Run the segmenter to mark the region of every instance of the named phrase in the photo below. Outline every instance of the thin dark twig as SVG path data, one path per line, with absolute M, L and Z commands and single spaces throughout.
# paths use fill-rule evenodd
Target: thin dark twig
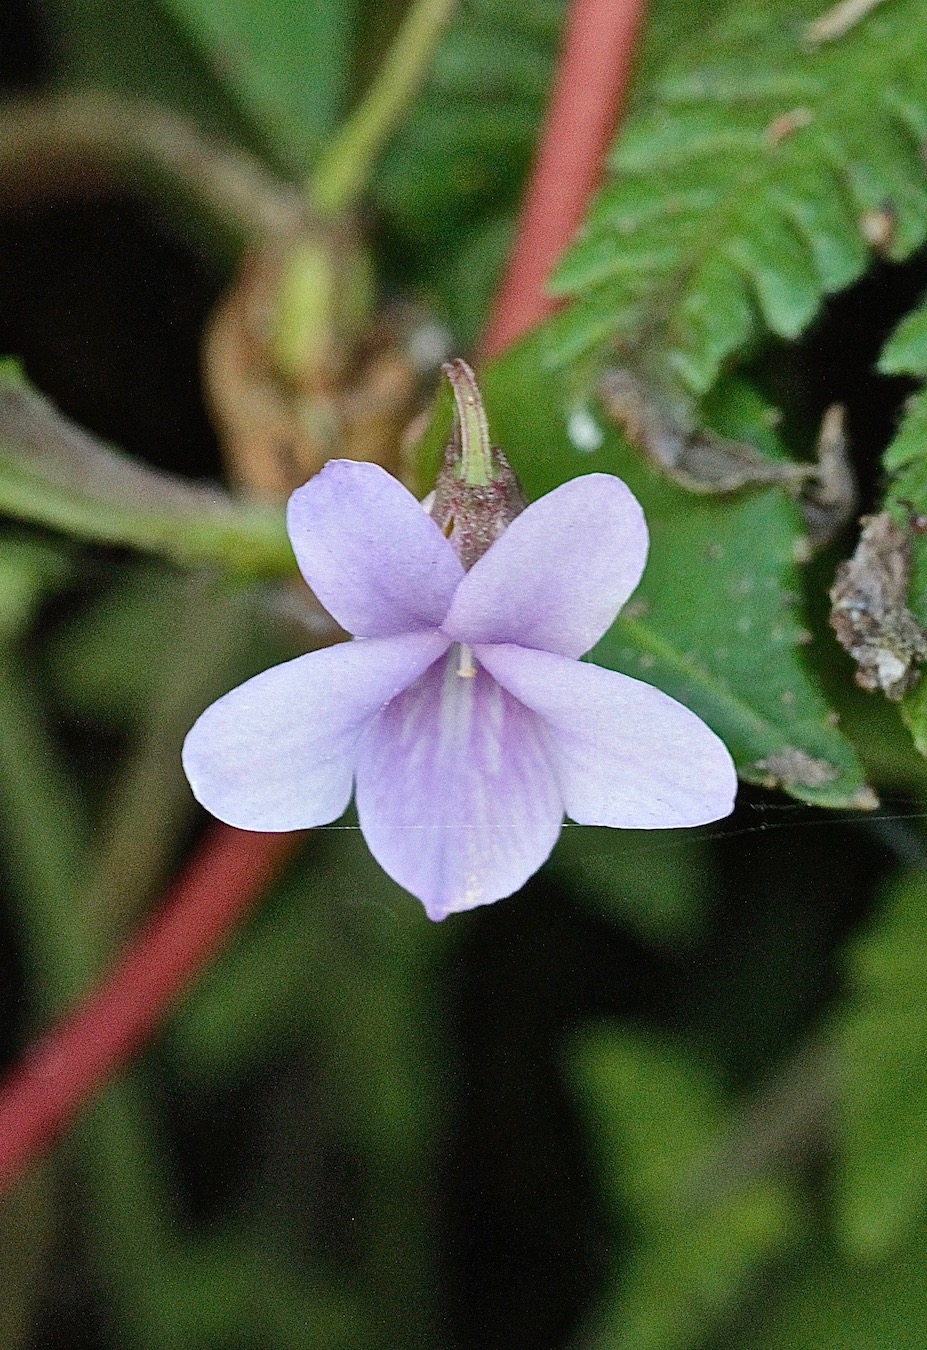
M 0 204 L 13 205 L 38 198 L 69 198 L 99 191 L 107 186 L 134 186 L 172 197 L 183 195 L 251 245 L 297 236 L 306 230 L 310 213 L 301 191 L 270 174 L 260 162 L 242 150 L 209 137 L 159 105 L 124 99 L 112 93 L 74 92 L 6 103 L 0 110 Z

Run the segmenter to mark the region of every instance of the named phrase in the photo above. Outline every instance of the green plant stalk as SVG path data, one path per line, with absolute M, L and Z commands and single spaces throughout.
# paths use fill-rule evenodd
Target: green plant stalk
M 431 63 L 435 49 L 455 7 L 455 0 L 413 0 L 396 37 L 363 101 L 331 140 L 310 178 L 309 189 L 311 204 L 321 215 L 331 218 L 345 214 L 354 207 L 366 187 L 376 158 L 395 131 L 422 83 Z
M 52 1178 L 48 1166 L 42 1166 L 34 1171 L 10 1195 L 0 1214 L 0 1268 L 3 1272 L 4 1292 L 0 1307 L 0 1344 L 7 1350 L 23 1350 L 34 1342 L 34 1314 L 40 1303 L 47 1276 L 54 1232 L 54 1216 L 51 1203 Z
M 357 830 L 327 837 L 322 830 L 308 845 L 295 891 L 224 958 L 174 1020 L 168 1042 L 175 1059 L 196 1079 L 223 1088 L 250 1074 L 272 1046 L 289 1052 L 307 1044 L 317 1048 L 314 1066 L 344 1149 L 359 1162 L 364 1193 L 352 1223 L 358 1246 L 358 1263 L 344 1279 L 360 1333 L 337 1344 L 373 1350 L 402 1343 L 404 1350 L 430 1350 L 440 1339 L 435 1306 L 437 1245 L 429 1222 L 435 1190 L 433 1140 L 441 1134 L 446 1093 L 441 1074 L 441 973 L 456 935 L 450 925 L 429 925 L 401 894 L 379 874 Z M 271 1231 L 268 1245 L 279 1253 L 282 1241 Z
M 232 665 L 246 635 L 245 616 L 250 608 L 238 593 L 221 593 L 218 575 L 199 572 L 178 579 L 176 630 L 166 636 L 159 692 L 140 731 L 135 751 L 113 796 L 114 806 L 97 865 L 87 884 L 85 899 L 93 925 L 108 933 L 128 927 L 160 883 L 181 829 L 187 822 L 192 799 L 180 769 L 179 747 L 184 732 L 209 698 L 222 691 L 225 670 Z M 176 1305 L 160 1296 L 161 1279 L 152 1277 L 151 1251 L 163 1270 L 173 1258 L 167 1223 L 171 1214 L 156 1137 L 138 1080 L 134 1075 L 120 1085 L 110 1087 L 90 1115 L 82 1133 L 99 1182 L 94 1229 L 102 1268 L 113 1268 L 110 1233 L 122 1234 L 118 1259 L 121 1265 L 119 1320 L 138 1346 L 153 1349 L 183 1340 L 183 1327 L 174 1325 Z
M 82 803 L 73 795 L 35 699 L 33 683 L 9 651 L 0 652 L 0 818 L 3 822 L 5 865 L 22 908 L 23 945 L 29 982 L 44 1016 L 58 1014 L 82 993 L 95 973 L 96 944 L 80 910 L 81 878 L 89 856 L 89 836 Z
M 90 871 L 86 892 L 87 909 L 105 929 L 121 933 L 134 922 L 163 881 L 179 832 L 189 819 L 193 801 L 181 768 L 180 751 L 183 735 L 208 702 L 227 688 L 225 677 L 244 639 L 246 618 L 252 618 L 249 604 L 237 593 L 222 591 L 216 574 L 197 572 L 178 577 L 175 631 L 166 635 L 162 678 L 129 760 L 113 791 L 110 816 L 103 828 L 103 842 Z
M 81 803 L 72 796 L 27 675 L 7 651 L 0 662 L 0 802 L 7 862 L 18 909 L 30 984 L 42 1015 L 51 1016 L 69 1004 L 92 983 L 106 954 L 107 940 L 86 908 L 83 885 L 90 852 Z M 92 1235 L 98 1260 L 110 1287 L 120 1320 L 143 1337 L 138 1345 L 164 1345 L 157 1319 L 156 1273 L 168 1237 L 163 1217 L 168 1213 L 159 1178 L 149 1163 L 152 1156 L 143 1109 L 134 1086 L 122 1084 L 107 1091 L 78 1133 L 92 1215 Z
M 364 1167 L 368 1182 L 363 1229 L 364 1286 L 373 1307 L 381 1311 L 386 1332 L 381 1344 L 392 1345 L 400 1338 L 407 1350 L 431 1350 L 439 1334 L 436 1313 L 436 1240 L 428 1219 L 433 1215 L 430 1199 L 435 1193 L 433 1143 L 439 1132 L 445 1094 L 439 1070 L 439 981 L 451 935 L 411 924 L 399 934 L 372 913 L 364 961 L 356 964 L 348 950 L 339 950 L 330 976 L 319 981 L 332 1057 L 327 1069 L 332 1097 Z

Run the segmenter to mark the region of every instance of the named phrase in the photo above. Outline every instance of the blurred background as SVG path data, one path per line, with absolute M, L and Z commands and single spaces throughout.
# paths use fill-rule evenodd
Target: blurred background
M 890 705 L 860 693 L 826 626 L 826 594 L 837 559 L 853 549 L 850 528 L 801 574 L 812 671 L 839 711 L 882 801 L 869 813 L 805 803 L 747 784 L 730 821 L 682 836 L 567 827 L 551 860 L 517 897 L 434 926 L 374 865 L 351 821 L 316 832 L 129 1074 L 107 1089 L 54 1154 L 0 1201 L 0 1350 L 298 1350 L 503 1350 L 920 1350 L 927 1340 L 927 892 L 923 763 Z M 514 215 L 539 131 L 564 16 L 561 0 L 483 0 L 458 7 L 412 107 L 376 163 L 360 207 L 318 245 L 364 319 L 345 306 L 297 330 L 304 358 L 252 327 L 270 286 L 286 285 L 292 189 L 373 78 L 404 14 L 402 3 L 192 0 L 6 0 L 0 40 L 0 351 L 70 420 L 149 467 L 276 501 L 347 437 L 414 481 L 404 427 L 428 405 L 441 356 L 474 350 L 513 232 Z M 240 679 L 326 635 L 286 589 L 182 566 L 168 554 L 12 518 L 0 523 L 0 1052 L 6 1063 L 99 976 L 207 828 L 179 772 L 179 744 L 199 710 Z M 914 381 L 873 373 L 881 343 L 927 284 L 927 256 L 912 247 L 903 261 L 877 254 L 794 341 L 772 334 L 746 355 L 745 378 L 782 409 L 785 443 L 807 453 L 825 407 L 846 405 L 864 510 L 874 503 L 881 455 Z M 631 106 L 636 108 L 704 6 L 658 0 L 648 23 Z M 175 132 L 143 111 L 154 100 L 198 139 L 181 170 Z M 68 104 L 56 123 L 55 100 L 92 87 L 129 103 Z M 267 180 L 223 168 L 229 146 Z M 260 440 L 267 423 L 283 426 L 286 456 Z

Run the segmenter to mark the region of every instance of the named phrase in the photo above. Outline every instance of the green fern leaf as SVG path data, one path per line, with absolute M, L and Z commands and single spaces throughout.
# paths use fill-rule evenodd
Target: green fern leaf
M 908 375 L 927 378 L 927 303 L 922 303 L 901 321 L 883 348 L 877 367 L 880 373 L 888 375 Z
M 877 212 L 889 237 L 880 247 L 895 260 L 908 256 L 927 236 L 927 172 L 920 151 L 927 129 L 927 24 L 920 0 L 899 0 L 868 16 L 840 41 L 812 50 L 804 40 L 805 21 L 820 12 L 816 3 L 740 7 L 722 17 L 714 30 L 666 68 L 619 139 L 610 163 L 612 178 L 595 202 L 580 237 L 563 261 L 554 280 L 557 292 L 573 299 L 552 329 L 551 359 L 565 364 L 615 341 L 668 394 L 683 422 L 694 419 L 693 405 L 711 389 L 723 368 L 766 332 L 793 339 L 811 324 L 827 295 L 848 286 L 866 270 L 873 250 L 864 236 L 865 212 Z
M 883 462 L 885 469 L 894 476 L 888 495 L 889 499 L 905 504 L 918 511 L 927 509 L 927 390 L 922 388 L 908 399 L 898 430 L 884 453 Z M 923 303 L 907 315 L 896 328 L 883 349 L 877 365 L 879 372 L 886 375 L 907 375 L 923 379 L 927 377 L 927 303 Z

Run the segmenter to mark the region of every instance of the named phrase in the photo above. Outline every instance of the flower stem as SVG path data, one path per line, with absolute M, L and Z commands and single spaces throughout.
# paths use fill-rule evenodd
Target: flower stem
M 333 217 L 345 214 L 355 205 L 366 187 L 375 159 L 396 128 L 423 81 L 442 33 L 454 9 L 456 0 L 413 0 L 396 37 L 363 101 L 329 143 L 314 171 L 309 186 L 311 204 L 322 216 Z
M 178 836 L 189 826 L 193 806 L 177 752 L 186 731 L 202 707 L 222 692 L 231 671 L 239 669 L 236 657 L 243 646 L 246 625 L 254 623 L 252 608 L 240 594 L 224 589 L 216 574 L 197 571 L 170 582 L 174 624 L 162 636 L 164 666 L 156 692 L 127 762 L 112 791 L 112 805 L 101 826 L 84 887 L 84 905 L 89 915 L 118 934 L 126 933 L 169 878 L 170 857 L 177 851 Z
M 574 0 L 569 16 L 566 37 L 540 147 L 522 207 L 516 239 L 483 346 L 484 356 L 495 356 L 526 334 L 556 309 L 545 288 L 556 265 L 583 220 L 591 195 L 599 183 L 602 165 L 625 98 L 646 0 Z
M 459 439 L 460 455 L 459 475 L 467 486 L 488 486 L 493 479 L 493 467 L 487 420 L 474 372 L 461 358 L 442 365 L 442 371 L 450 383 L 454 394 L 456 414 L 456 431 Z

